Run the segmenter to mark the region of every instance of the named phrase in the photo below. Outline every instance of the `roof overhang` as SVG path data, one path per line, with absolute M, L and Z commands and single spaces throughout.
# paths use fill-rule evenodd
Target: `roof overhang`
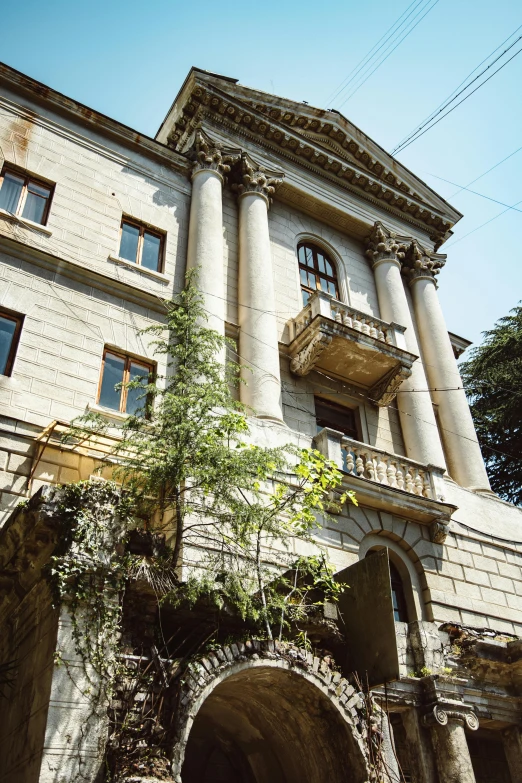
M 242 86 L 236 80 L 192 68 L 155 138 L 180 153 L 186 152 L 192 143 L 196 128 L 201 127 L 220 136 L 242 137 L 288 163 L 302 167 L 373 204 L 427 234 L 437 247 L 451 235 L 451 227 L 463 216 L 422 181 L 338 112 L 319 109 Z

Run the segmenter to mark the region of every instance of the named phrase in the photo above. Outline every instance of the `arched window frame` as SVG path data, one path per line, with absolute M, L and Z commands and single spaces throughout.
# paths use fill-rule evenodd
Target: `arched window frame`
M 301 237 L 297 245 L 297 254 L 300 288 L 303 299 L 303 306 L 306 306 L 309 296 L 318 289 L 333 296 L 338 300 L 341 299 L 340 283 L 338 269 L 338 264 L 332 254 L 320 244 L 307 237 Z M 301 251 L 309 251 L 309 256 L 305 257 Z
M 369 551 L 379 551 L 387 547 L 390 561 L 396 568 L 401 578 L 407 610 L 408 622 L 426 620 L 430 619 L 423 599 L 423 593 L 419 576 L 413 563 L 398 543 L 384 536 L 375 534 L 369 534 L 362 540 L 359 550 L 359 559 L 364 559 Z

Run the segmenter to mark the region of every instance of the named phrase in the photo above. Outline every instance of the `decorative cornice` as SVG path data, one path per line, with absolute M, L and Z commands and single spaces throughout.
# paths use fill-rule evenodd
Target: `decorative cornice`
M 201 129 L 198 129 L 195 134 L 193 145 L 187 156 L 193 160 L 192 176 L 203 170 L 209 170 L 214 171 L 220 175 L 223 179 L 229 174 L 232 165 L 240 159 L 241 151 L 230 148 L 226 148 L 222 145 L 216 142 Z
M 422 277 L 428 277 L 434 280 L 445 264 L 446 260 L 446 255 L 427 252 L 416 240 L 412 240 L 408 248 L 402 264 L 402 271 L 405 277 L 409 279 L 410 283 Z
M 330 121 L 296 114 L 295 112 L 231 96 L 209 82 L 196 81 L 185 98 L 168 137 L 168 145 L 180 152 L 185 152 L 187 142 L 196 127 L 205 119 L 237 134 L 250 138 L 256 143 L 273 150 L 302 166 L 321 173 L 325 177 L 389 211 L 400 213 L 403 219 L 423 227 L 434 241 L 440 243 L 446 239 L 453 223 L 447 217 L 440 214 L 392 170 L 376 159 L 332 117 Z M 332 112 L 325 112 L 328 119 Z
M 234 174 L 237 181 L 232 183 L 232 189 L 240 196 L 251 194 L 259 194 L 266 198 L 269 206 L 277 187 L 281 185 L 285 175 L 268 170 L 263 166 L 257 163 L 249 156 L 244 152 Z
M 445 726 L 450 722 L 455 722 L 465 726 L 469 729 L 474 731 L 479 728 L 479 721 L 476 715 L 471 708 L 463 704 L 461 705 L 457 702 L 451 702 L 447 701 L 433 705 L 427 713 L 423 717 L 422 721 L 425 726 Z
M 382 261 L 394 261 L 401 264 L 405 257 L 407 246 L 405 237 L 400 237 L 396 234 L 388 229 L 379 221 L 375 223 L 370 235 L 367 240 L 367 244 L 366 255 L 369 259 L 372 267 Z

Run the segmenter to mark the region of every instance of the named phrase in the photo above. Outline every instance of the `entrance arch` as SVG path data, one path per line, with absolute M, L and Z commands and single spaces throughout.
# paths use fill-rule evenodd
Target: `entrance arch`
M 245 645 L 225 647 L 192 667 L 191 674 L 186 680 L 181 698 L 183 706 L 173 761 L 173 771 L 177 783 L 324 783 L 362 783 L 368 779 L 364 725 L 358 698 L 349 684 L 318 659 L 292 648 L 293 658 L 289 656 L 290 650 L 281 645 L 276 650 L 274 643 L 264 643 L 265 651 L 258 641 L 250 656 Z M 266 649 L 271 644 L 273 651 Z

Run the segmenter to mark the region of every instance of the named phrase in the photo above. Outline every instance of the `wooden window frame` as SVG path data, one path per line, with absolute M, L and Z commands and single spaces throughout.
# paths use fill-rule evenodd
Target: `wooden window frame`
M 337 266 L 329 254 L 320 247 L 309 241 L 301 241 L 297 247 L 297 254 L 299 269 L 300 286 L 302 291 L 306 291 L 311 295 L 317 291 L 323 290 L 317 287 L 317 283 L 318 279 L 323 279 L 334 284 L 335 290 L 335 299 L 340 300 L 339 288 L 337 272 Z M 312 271 L 316 277 L 316 287 L 315 291 L 308 286 L 301 284 L 301 270 Z M 335 273 L 333 277 L 320 271 L 317 255 L 319 253 L 328 261 Z M 313 268 L 300 262 L 299 254 L 301 247 L 312 251 Z
M 12 214 L 18 217 L 22 220 L 28 220 L 28 222 L 35 222 L 21 216 L 26 202 L 29 182 L 42 187 L 49 189 L 49 194 L 42 218 L 42 221 L 36 225 L 46 226 L 54 193 L 54 184 L 33 176 L 26 171 L 18 169 L 14 166 L 7 164 L 1 169 L 0 180 L 0 191 L 3 186 L 4 178 L 6 173 L 24 179 L 24 182 L 16 210 Z
M 146 224 L 124 216 L 121 221 L 119 236 L 118 257 L 120 257 L 122 234 L 124 224 L 131 225 L 139 230 L 138 244 L 136 258 L 135 262 L 124 259 L 130 263 L 134 263 L 138 266 L 142 266 L 142 252 L 143 248 L 144 234 L 147 233 L 160 239 L 160 246 L 158 256 L 158 270 L 149 270 L 154 272 L 163 273 L 164 267 L 165 233 Z
M 96 399 L 96 404 L 100 404 L 100 398 L 105 368 L 106 355 L 108 353 L 123 359 L 125 363 L 122 382 L 124 384 L 129 382 L 130 378 L 130 364 L 134 362 L 148 369 L 149 373 L 149 382 L 154 382 L 155 374 L 155 364 L 129 353 L 106 346 L 105 345 L 103 353 Z M 126 409 L 128 392 L 128 388 L 122 387 L 120 390 L 120 404 L 117 413 L 126 414 Z M 149 413 L 146 409 L 145 414 L 145 418 L 149 418 Z M 115 411 L 117 409 L 107 408 L 107 410 Z
M 16 313 L 10 310 L 0 309 L 0 316 L 17 324 L 13 335 L 4 373 L 0 375 L 0 377 L 11 377 L 18 347 L 24 319 L 24 315 Z

